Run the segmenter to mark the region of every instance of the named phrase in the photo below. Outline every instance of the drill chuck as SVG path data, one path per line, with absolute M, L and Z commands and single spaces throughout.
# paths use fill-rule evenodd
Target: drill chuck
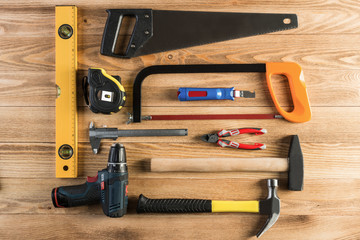
M 127 171 L 126 153 L 125 150 L 124 146 L 121 144 L 113 144 L 110 149 L 108 161 L 108 166 L 107 168 L 108 172 L 113 173 L 121 172 L 122 173 L 126 173 Z

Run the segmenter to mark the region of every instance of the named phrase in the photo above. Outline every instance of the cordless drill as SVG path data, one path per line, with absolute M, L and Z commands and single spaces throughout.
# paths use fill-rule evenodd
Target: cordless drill
M 53 189 L 51 194 L 53 205 L 56 207 L 71 207 L 101 202 L 104 214 L 110 217 L 121 217 L 126 214 L 128 202 L 127 188 L 128 184 L 128 175 L 125 149 L 123 145 L 118 143 L 112 145 L 110 149 L 107 168 L 104 169 L 98 172 L 97 176 L 93 177 L 88 177 L 86 183 L 79 185 L 58 187 Z

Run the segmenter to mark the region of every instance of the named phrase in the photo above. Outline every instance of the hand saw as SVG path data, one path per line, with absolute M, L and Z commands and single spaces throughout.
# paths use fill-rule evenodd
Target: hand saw
M 298 24 L 296 14 L 278 14 L 256 13 L 237 13 L 215 12 L 175 11 L 167 11 L 147 9 L 108 9 L 108 16 L 103 35 L 101 46 L 101 54 L 115 57 L 128 58 L 160 52 L 228 40 L 290 29 L 297 28 Z M 124 54 L 117 53 L 116 48 L 120 30 L 124 17 L 135 17 L 136 21 L 129 41 Z

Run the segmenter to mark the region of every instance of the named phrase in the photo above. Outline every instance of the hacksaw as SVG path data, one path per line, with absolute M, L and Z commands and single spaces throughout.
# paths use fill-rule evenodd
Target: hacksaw
M 76 90 L 77 51 L 77 6 L 56 6 L 55 11 L 55 16 L 56 20 L 55 27 L 56 63 L 55 62 L 56 76 L 56 82 L 58 94 L 56 101 L 56 178 L 75 178 L 78 174 L 78 147 L 77 142 L 78 138 L 77 127 L 77 113 Z
M 310 104 L 306 88 L 303 72 L 300 66 L 293 62 L 267 62 L 269 63 L 247 64 L 217 64 L 183 65 L 156 65 L 145 68 L 138 73 L 134 81 L 133 90 L 133 115 L 129 113 L 129 119 L 128 123 L 135 122 L 141 122 L 141 120 L 203 120 L 226 119 L 275 119 L 284 118 L 291 122 L 308 122 L 311 118 L 311 111 Z M 280 115 L 276 114 L 223 114 L 191 115 L 153 115 L 141 116 L 141 91 L 142 83 L 148 76 L 156 74 L 179 74 L 202 73 L 241 73 L 243 72 L 258 72 L 265 73 L 267 83 L 270 94 L 274 104 Z M 272 75 L 283 75 L 287 77 L 289 84 L 294 109 L 290 112 L 285 111 L 281 106 L 275 95 L 274 89 L 271 80 Z

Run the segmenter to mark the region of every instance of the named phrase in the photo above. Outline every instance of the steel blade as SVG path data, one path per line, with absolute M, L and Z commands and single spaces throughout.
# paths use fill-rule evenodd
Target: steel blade
M 134 54 L 137 56 L 194 46 L 245 37 L 280 31 L 297 28 L 298 24 L 296 14 L 277 14 L 255 13 L 235 13 L 213 12 L 198 12 L 176 11 L 163 11 L 153 10 L 153 36 Z

